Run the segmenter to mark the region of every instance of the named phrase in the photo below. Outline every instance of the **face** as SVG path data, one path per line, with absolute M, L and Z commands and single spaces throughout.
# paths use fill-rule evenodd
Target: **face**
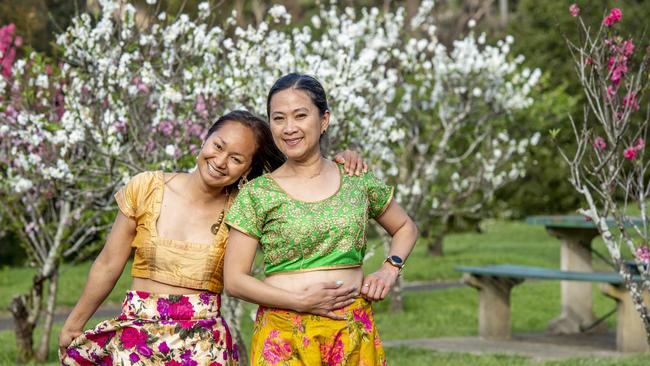
M 225 122 L 222 126 L 209 136 L 205 142 L 198 156 L 197 163 L 200 174 L 203 179 L 208 185 L 218 187 L 224 187 L 232 184 L 238 181 L 240 177 L 249 172 L 256 149 L 255 135 L 251 129 L 237 122 Z
M 318 109 L 306 92 L 290 88 L 278 92 L 271 97 L 270 108 L 270 125 L 274 140 L 276 144 L 289 160 L 303 160 L 320 153 L 320 136 L 329 124 L 329 111 L 321 117 Z

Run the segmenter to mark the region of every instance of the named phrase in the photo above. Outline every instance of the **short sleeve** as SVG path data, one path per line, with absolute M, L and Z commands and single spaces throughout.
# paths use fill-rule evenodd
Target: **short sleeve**
M 144 172 L 135 176 L 124 186 L 118 190 L 114 197 L 121 212 L 128 218 L 136 219 L 137 213 L 143 209 L 141 206 L 144 199 L 143 194 L 150 185 L 153 178 L 153 172 Z
M 225 223 L 230 227 L 244 233 L 257 239 L 261 238 L 262 226 L 263 222 L 262 213 L 258 211 L 259 209 L 251 182 L 242 188 L 238 194 L 233 204 L 228 211 L 225 218 Z
M 368 196 L 368 200 L 369 216 L 372 218 L 376 218 L 382 215 L 390 203 L 393 197 L 394 190 L 392 186 L 386 184 L 377 178 L 372 173 L 368 172 L 363 177 Z

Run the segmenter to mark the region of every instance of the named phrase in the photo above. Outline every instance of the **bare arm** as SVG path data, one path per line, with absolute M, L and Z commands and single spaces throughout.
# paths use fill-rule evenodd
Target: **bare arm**
M 226 251 L 224 268 L 225 290 L 231 295 L 247 301 L 267 306 L 280 308 L 326 316 L 336 319 L 343 319 L 343 316 L 334 314 L 332 310 L 346 306 L 352 303 L 358 291 L 353 286 L 345 287 L 335 282 L 319 284 L 301 293 L 290 292 L 267 284 L 257 279 L 250 274 L 258 244 L 258 240 L 247 235 L 233 228 L 230 232 Z
M 377 221 L 392 237 L 389 255 L 397 255 L 406 261 L 414 246 L 418 235 L 418 231 L 414 222 L 400 206 L 393 199 L 383 214 L 376 219 Z M 374 301 L 383 300 L 395 283 L 399 274 L 397 268 L 387 263 L 383 263 L 379 270 L 365 277 L 361 291 L 362 295 L 369 300 Z
M 136 222 L 119 212 L 117 216 L 103 248 L 91 267 L 85 287 L 80 298 L 65 322 L 61 331 L 59 339 L 59 347 L 66 348 L 74 338 L 82 333 L 83 327 L 112 290 L 124 269 L 131 252 L 131 243 L 135 235 Z

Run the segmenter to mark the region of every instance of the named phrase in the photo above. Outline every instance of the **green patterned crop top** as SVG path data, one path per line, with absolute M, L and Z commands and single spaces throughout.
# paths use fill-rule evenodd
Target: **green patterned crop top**
M 375 218 L 381 215 L 388 206 L 392 198 L 393 188 L 385 184 L 369 172 L 360 177 L 344 175 L 343 166 L 339 166 L 341 178 L 339 190 L 334 194 L 326 199 L 314 202 L 308 202 L 297 200 L 289 196 L 268 173 L 245 184 L 226 215 L 225 222 L 231 227 L 259 240 L 264 257 L 266 275 L 284 272 L 321 270 L 357 267 L 361 265 L 366 251 L 366 236 L 369 218 Z

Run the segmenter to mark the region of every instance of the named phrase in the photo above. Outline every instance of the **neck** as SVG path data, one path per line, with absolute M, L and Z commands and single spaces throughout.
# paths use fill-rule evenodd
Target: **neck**
M 324 159 L 320 153 L 318 153 L 304 160 L 299 161 L 293 160 L 287 160 L 286 165 L 293 173 L 301 177 L 313 177 L 319 175 L 327 165 L 327 160 Z
M 201 179 L 200 174 L 196 168 L 189 176 L 186 182 L 186 192 L 187 196 L 191 197 L 191 201 L 206 202 L 213 202 L 224 194 L 226 193 L 224 187 L 213 187 L 209 186 Z

